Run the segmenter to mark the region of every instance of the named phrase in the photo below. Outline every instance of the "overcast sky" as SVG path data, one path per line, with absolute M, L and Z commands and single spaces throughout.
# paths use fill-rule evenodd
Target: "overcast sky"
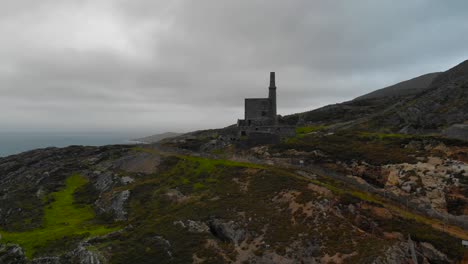
M 147 133 L 221 127 L 235 123 L 237 119 L 243 117 L 243 98 L 248 97 L 266 97 L 269 71 L 277 71 L 278 112 L 283 115 L 312 109 L 328 104 L 342 102 L 366 93 L 425 73 L 445 70 L 468 58 L 468 1 L 410 0 L 297 1 L 291 0 L 194 0 L 190 1 L 124 0 L 2 0 L 0 4 L 0 131 L 122 131 L 134 133 Z

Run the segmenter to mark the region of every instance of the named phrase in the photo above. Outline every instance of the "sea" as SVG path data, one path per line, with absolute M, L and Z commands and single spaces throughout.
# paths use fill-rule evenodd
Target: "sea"
M 72 145 L 100 146 L 104 145 L 121 144 L 134 144 L 139 143 L 130 139 L 135 138 L 128 134 L 116 133 L 90 132 L 75 133 L 65 132 L 61 133 L 55 132 L 0 132 L 0 157 L 3 157 L 16 154 L 30 150 L 49 147 L 64 147 Z

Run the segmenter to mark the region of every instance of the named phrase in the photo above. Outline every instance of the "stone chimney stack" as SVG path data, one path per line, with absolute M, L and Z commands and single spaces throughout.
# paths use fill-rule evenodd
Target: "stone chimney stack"
M 275 72 L 270 72 L 270 84 L 269 88 L 271 89 L 276 88 L 275 81 Z
M 275 72 L 270 72 L 270 81 L 269 92 L 269 96 L 271 107 L 271 114 L 273 115 L 270 117 L 274 120 L 274 124 L 272 125 L 277 125 L 277 114 L 276 95 L 276 91 L 275 76 Z

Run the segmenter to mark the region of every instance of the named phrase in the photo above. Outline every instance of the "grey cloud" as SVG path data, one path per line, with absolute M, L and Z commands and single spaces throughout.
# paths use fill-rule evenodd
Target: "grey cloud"
M 269 71 L 276 71 L 278 76 L 279 112 L 285 114 L 351 99 L 362 94 L 427 72 L 444 70 L 465 59 L 468 49 L 468 18 L 465 14 L 468 7 L 467 1 L 372 1 L 368 0 L 350 1 L 280 1 L 254 0 L 232 1 L 209 0 L 193 1 L 184 0 L 172 1 L 137 0 L 36 1 L 14 0 L 3 3 L 0 13 L 0 42 L 4 48 L 0 49 L 0 129 L 71 129 L 144 131 L 185 130 L 228 125 L 242 117 L 243 98 L 265 96 Z

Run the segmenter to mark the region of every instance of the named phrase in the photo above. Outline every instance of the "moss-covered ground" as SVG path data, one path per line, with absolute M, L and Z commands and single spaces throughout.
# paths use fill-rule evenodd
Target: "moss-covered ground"
M 315 132 L 322 130 L 323 130 L 327 127 L 322 125 L 318 125 L 316 126 L 307 126 L 297 127 L 296 130 L 296 136 L 298 137 L 302 137 L 307 134 Z
M 2 238 L 1 243 L 13 243 L 18 244 L 25 249 L 25 254 L 30 258 L 37 254 L 46 253 L 59 250 L 63 248 L 67 248 L 68 244 L 81 240 L 84 237 L 102 235 L 116 230 L 116 227 L 109 227 L 92 223 L 95 215 L 91 205 L 78 205 L 74 203 L 74 192 L 87 183 L 87 179 L 77 174 L 67 177 L 65 188 L 49 195 L 48 200 L 51 202 L 45 207 L 42 227 L 24 232 L 8 232 L 0 231 Z

